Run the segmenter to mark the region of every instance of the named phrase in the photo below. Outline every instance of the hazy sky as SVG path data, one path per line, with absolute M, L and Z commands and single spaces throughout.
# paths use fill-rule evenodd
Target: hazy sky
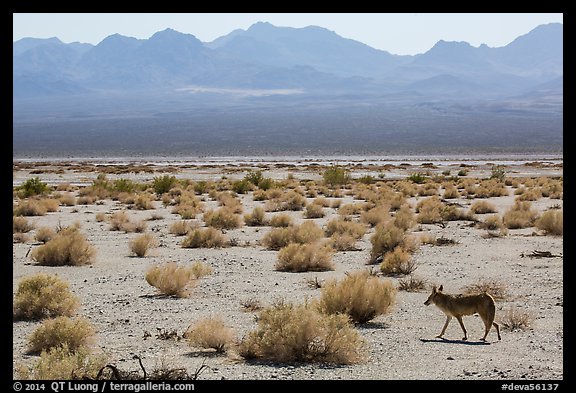
M 42 38 L 57 37 L 67 43 L 75 41 L 97 44 L 106 37 L 115 33 L 138 38 L 148 38 L 156 32 L 169 27 L 181 32 L 192 34 L 202 41 L 209 42 L 238 28 L 246 29 L 255 22 L 264 21 L 278 26 L 301 27 L 316 25 L 332 30 L 341 36 L 357 40 L 376 48 L 386 50 L 394 54 L 413 54 L 427 52 L 438 40 L 470 42 L 474 47 L 484 43 L 492 47 L 504 46 L 520 35 L 526 34 L 538 25 L 554 22 L 563 23 L 563 14 L 531 13 L 480 14 L 476 13 L 459 14 L 455 13 L 448 14 L 416 13 L 405 14 L 319 13 L 227 13 L 213 14 L 205 13 L 187 14 L 157 13 L 139 14 L 123 13 L 93 14 L 19 13 L 13 15 L 13 40 L 29 37 Z

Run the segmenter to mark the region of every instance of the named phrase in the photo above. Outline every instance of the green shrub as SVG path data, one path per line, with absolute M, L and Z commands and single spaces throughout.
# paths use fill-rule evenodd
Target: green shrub
M 336 165 L 334 165 L 324 171 L 323 176 L 324 181 L 328 186 L 332 187 L 337 186 L 344 185 L 349 183 L 351 179 L 349 171 L 346 169 Z
M 19 188 L 19 196 L 23 198 L 27 198 L 31 196 L 47 194 L 50 190 L 47 184 L 43 182 L 38 177 L 34 177 L 25 181 Z
M 153 182 L 153 188 L 157 195 L 160 195 L 169 191 L 172 187 L 176 185 L 177 181 L 176 176 L 166 175 L 154 177 Z

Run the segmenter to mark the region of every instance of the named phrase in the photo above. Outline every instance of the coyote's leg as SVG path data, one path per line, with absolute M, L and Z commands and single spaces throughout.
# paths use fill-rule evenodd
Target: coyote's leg
M 467 340 L 467 332 L 465 328 L 462 320 L 462 316 L 456 316 L 457 319 L 464 333 L 464 335 L 463 340 Z
M 452 318 L 452 316 L 447 315 L 447 318 L 443 328 L 440 334 L 435 337 L 439 338 L 442 338 L 446 330 L 448 325 Z

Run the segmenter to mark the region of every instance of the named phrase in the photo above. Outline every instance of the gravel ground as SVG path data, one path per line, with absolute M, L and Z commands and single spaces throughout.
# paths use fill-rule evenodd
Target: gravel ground
M 233 352 L 218 355 L 190 347 L 185 340 L 156 338 L 157 333 L 175 331 L 181 336 L 190 324 L 205 317 L 220 315 L 240 338 L 256 326 L 256 313 L 243 311 L 242 303 L 253 298 L 267 305 L 279 299 L 297 303 L 319 297 L 321 289 L 312 289 L 307 281 L 316 279 L 321 282 L 333 277 L 342 278 L 346 272 L 365 269 L 369 257 L 371 229 L 358 244 L 360 251 L 338 252 L 334 256 L 335 271 L 326 272 L 287 273 L 274 270 L 277 252 L 266 250 L 257 243 L 271 227 L 244 227 L 227 231 L 226 236 L 237 240 L 237 246 L 220 249 L 185 249 L 180 247 L 181 238 L 168 233 L 169 225 L 181 218 L 155 201 L 156 210 L 128 211 L 132 220 L 147 219 L 154 212 L 163 218 L 148 222 L 148 231 L 160 239 L 160 245 L 144 258 L 131 257 L 128 243 L 139 234 L 108 231 L 108 223 L 95 221 L 95 213 L 124 209 L 123 204 L 108 200 L 100 205 L 61 207 L 59 212 L 29 218 L 37 227 L 81 223 L 81 231 L 98 250 L 94 265 L 79 267 L 44 267 L 36 265 L 26 254 L 35 243 L 13 243 L 13 293 L 22 278 L 40 272 L 55 274 L 69 282 L 82 304 L 78 314 L 89 319 L 98 331 L 95 349 L 107 355 L 110 362 L 125 370 L 139 370 L 133 355 L 139 355 L 148 369 L 164 363 L 193 372 L 203 364 L 210 366 L 201 374 L 200 379 L 261 380 L 278 379 L 331 380 L 362 380 L 497 379 L 504 380 L 563 379 L 563 237 L 543 236 L 533 228 L 512 230 L 505 237 L 485 238 L 486 231 L 471 227 L 467 221 L 452 221 L 444 228 L 437 225 L 420 225 L 414 228 L 416 234 L 426 233 L 455 240 L 458 244 L 443 246 L 422 245 L 413 256 L 419 265 L 414 275 L 427 281 L 428 287 L 420 292 L 398 291 L 394 311 L 357 328 L 366 343 L 366 360 L 360 364 L 341 366 L 318 364 L 279 364 L 267 362 L 246 362 Z M 497 302 L 497 320 L 511 308 L 522 310 L 532 315 L 531 329 L 511 332 L 502 329 L 502 340 L 498 341 L 493 328 L 486 343 L 477 340 L 483 335 L 483 324 L 477 315 L 464 318 L 470 341 L 461 341 L 462 330 L 454 319 L 448 328 L 444 340 L 436 339 L 446 318 L 436 306 L 423 306 L 432 285 L 443 285 L 446 293 L 458 293 L 465 286 L 483 279 L 497 280 L 506 286 L 508 298 Z M 186 262 L 203 261 L 214 269 L 212 274 L 202 279 L 189 298 L 168 298 L 155 296 L 156 292 L 143 278 L 148 267 L 168 261 Z M 39 322 L 18 321 L 13 323 L 13 364 L 28 363 L 37 358 L 26 353 L 26 341 Z M 67 170 L 60 174 L 48 173 L 38 175 L 51 184 L 66 182 L 85 184 L 95 177 L 96 173 L 75 173 Z M 562 168 L 520 167 L 508 168 L 510 176 L 562 176 Z M 176 176 L 195 180 L 221 178 L 222 169 L 192 169 L 177 171 Z M 509 196 L 489 199 L 501 214 L 515 202 L 512 191 Z M 541 212 L 564 201 L 541 198 L 532 205 Z M 316 169 L 291 171 L 297 179 L 319 179 Z M 261 204 L 248 195 L 242 195 L 245 214 Z M 32 175 L 28 170 L 16 170 L 12 179 L 15 186 Z M 525 256 L 534 250 L 544 250 L 560 256 L 540 259 Z M 335 209 L 326 208 L 327 216 L 314 220 L 321 226 L 337 215 Z M 284 169 L 272 169 L 266 175 L 284 179 L 288 172 Z M 149 181 L 155 174 L 116 175 Z M 486 175 L 486 168 L 472 168 L 468 176 Z M 302 212 L 290 212 L 297 222 L 303 222 Z M 460 199 L 455 201 L 466 207 L 475 200 Z M 399 278 L 381 278 L 392 280 L 397 286 Z M 348 195 L 342 203 L 353 202 Z M 243 172 L 231 175 L 241 179 Z M 412 205 L 422 198 L 411 198 Z M 404 174 L 399 168 L 393 173 Z M 210 200 L 208 207 L 217 206 Z

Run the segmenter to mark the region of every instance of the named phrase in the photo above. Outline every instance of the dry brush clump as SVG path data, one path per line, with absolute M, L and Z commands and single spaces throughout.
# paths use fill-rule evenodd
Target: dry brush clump
M 211 273 L 212 269 L 208 266 L 200 262 L 184 266 L 179 265 L 175 262 L 170 262 L 164 264 L 151 267 L 146 273 L 145 278 L 148 283 L 158 289 L 162 295 L 181 297 L 188 297 L 190 289 L 196 286 L 198 279 Z
M 69 288 L 69 284 L 55 276 L 40 273 L 35 275 L 23 278 L 19 284 L 14 297 L 13 314 L 15 319 L 22 320 L 37 320 L 45 318 L 50 318 L 58 316 L 71 316 L 75 314 L 80 304 L 78 298 L 72 294 Z
M 29 222 L 25 217 L 20 217 L 16 216 L 18 217 L 13 217 L 13 233 L 26 233 L 34 229 L 34 224 Z
M 307 304 L 297 305 L 283 302 L 280 302 L 261 311 L 258 320 L 258 327 L 246 335 L 239 344 L 238 349 L 239 354 L 246 359 L 260 359 L 279 362 L 297 362 L 343 364 L 353 364 L 362 361 L 365 343 L 361 336 L 351 325 L 347 316 L 342 314 L 334 315 L 328 315 L 320 312 L 314 307 Z
M 31 365 L 18 365 L 16 371 L 18 379 L 27 380 L 76 380 L 95 379 L 99 372 L 106 364 L 106 358 L 102 355 L 94 355 L 88 349 L 82 348 L 76 351 L 72 351 L 65 345 L 52 348 L 47 351 L 43 351 L 37 361 Z
M 308 205 L 307 205 L 305 210 L 304 213 L 304 217 L 308 219 L 310 219 L 321 218 L 325 216 L 325 211 L 324 211 L 322 206 L 318 204 L 313 203 Z
M 440 198 L 436 196 L 432 196 L 422 200 L 417 203 L 416 210 L 417 214 L 418 212 L 417 223 L 430 224 L 438 223 L 443 221 L 442 212 L 445 205 L 441 202 Z
M 263 226 L 268 224 L 268 220 L 265 216 L 265 212 L 263 208 L 261 207 L 255 207 L 251 213 L 244 216 L 244 221 L 247 226 Z
M 535 225 L 538 229 L 545 231 L 546 234 L 557 236 L 563 236 L 563 210 L 549 210 L 545 212 L 536 220 Z
M 521 331 L 529 329 L 532 325 L 533 317 L 531 313 L 524 311 L 514 307 L 510 307 L 503 313 L 501 315 L 499 319 L 500 326 L 504 329 L 512 332 L 515 331 Z
M 361 213 L 360 221 L 374 227 L 387 221 L 391 219 L 390 213 L 390 209 L 389 205 L 379 205 L 367 211 Z
M 472 213 L 477 214 L 485 214 L 498 212 L 495 206 L 491 203 L 487 201 L 476 201 L 471 205 L 470 210 Z
M 41 227 L 36 230 L 35 236 L 35 240 L 42 243 L 46 243 L 55 237 L 57 233 L 54 229 L 47 227 Z
M 279 197 L 275 198 L 268 199 L 265 205 L 265 210 L 273 212 L 282 211 L 299 211 L 303 209 L 306 205 L 306 198 L 302 195 L 294 190 L 289 191 L 284 193 L 280 192 Z
M 465 294 L 476 294 L 487 293 L 491 295 L 496 300 L 506 300 L 509 296 L 508 289 L 506 284 L 496 279 L 483 278 L 478 280 L 478 281 L 463 287 L 462 289 Z
M 227 246 L 228 242 L 225 236 L 219 230 L 212 228 L 197 228 L 188 232 L 187 236 L 181 243 L 181 248 L 218 248 Z
M 197 347 L 205 349 L 214 349 L 217 353 L 221 353 L 227 350 L 235 341 L 235 335 L 233 329 L 225 325 L 225 324 L 221 317 L 211 317 L 209 318 L 203 319 L 191 325 L 188 329 L 185 334 L 188 344 L 192 347 Z
M 204 221 L 208 227 L 219 229 L 234 229 L 239 228 L 242 224 L 242 217 L 234 212 L 234 211 L 227 207 L 223 207 L 218 209 L 209 211 L 205 213 L 203 217 Z
M 39 265 L 48 266 L 79 266 L 93 263 L 96 252 L 95 248 L 87 241 L 84 235 L 80 233 L 78 229 L 74 227 L 68 227 L 57 233 L 53 238 L 43 245 L 39 246 L 32 251 L 31 256 L 33 260 L 37 261 Z
M 285 213 L 280 213 L 282 214 L 277 214 L 273 215 L 269 221 L 269 225 L 276 228 L 283 228 L 288 227 L 293 225 L 293 221 L 292 217 Z
M 283 228 L 274 228 L 265 234 L 261 241 L 262 245 L 268 249 L 274 250 L 278 250 L 292 243 L 297 243 L 302 244 L 315 242 L 323 237 L 324 232 L 317 224 L 311 221 L 307 221 L 300 225 Z
M 330 314 L 344 314 L 349 316 L 354 323 L 360 324 L 365 323 L 381 315 L 389 313 L 395 303 L 396 295 L 396 290 L 391 280 L 384 280 L 372 275 L 367 271 L 361 271 L 348 274 L 342 281 L 332 280 L 327 281 L 322 287 L 321 297 L 318 303 L 318 307 L 323 313 Z
M 504 213 L 503 218 L 503 222 L 505 226 L 509 229 L 516 229 L 525 228 L 533 226 L 537 218 L 538 214 L 532 207 L 530 201 L 516 201 L 514 205 Z
M 377 226 L 374 233 L 370 239 L 372 245 L 371 254 L 371 260 L 373 261 L 380 257 L 393 250 L 398 246 L 403 244 L 406 234 L 404 230 L 395 226 L 393 222 L 389 222 Z
M 83 317 L 73 318 L 65 316 L 61 316 L 44 321 L 30 336 L 28 342 L 28 353 L 37 354 L 59 346 L 66 345 L 70 351 L 76 352 L 83 347 L 88 347 L 91 343 L 95 334 L 95 330 L 90 321 Z
M 135 254 L 138 257 L 145 257 L 150 249 L 158 246 L 159 243 L 156 237 L 151 234 L 147 233 L 136 237 L 131 241 L 129 245 L 131 252 Z
M 187 234 L 192 228 L 192 226 L 190 222 L 185 220 L 180 220 L 171 224 L 169 228 L 169 233 L 173 234 L 177 236 L 183 236 Z
M 128 214 L 125 210 L 121 210 L 112 214 L 109 218 L 110 227 L 108 228 L 112 231 L 122 231 L 126 233 L 130 233 L 135 232 L 140 233 L 146 231 L 146 223 L 143 221 L 136 222 L 132 222 Z
M 303 244 L 291 243 L 281 249 L 278 254 L 277 262 L 275 268 L 280 271 L 294 272 L 323 271 L 333 270 L 332 255 L 332 248 L 317 242 L 315 243 Z
M 383 258 L 383 262 L 381 263 L 380 268 L 383 274 L 388 275 L 407 275 L 412 273 L 417 269 L 417 264 L 410 253 L 406 251 L 403 247 L 397 245 L 394 250 L 385 254 Z

